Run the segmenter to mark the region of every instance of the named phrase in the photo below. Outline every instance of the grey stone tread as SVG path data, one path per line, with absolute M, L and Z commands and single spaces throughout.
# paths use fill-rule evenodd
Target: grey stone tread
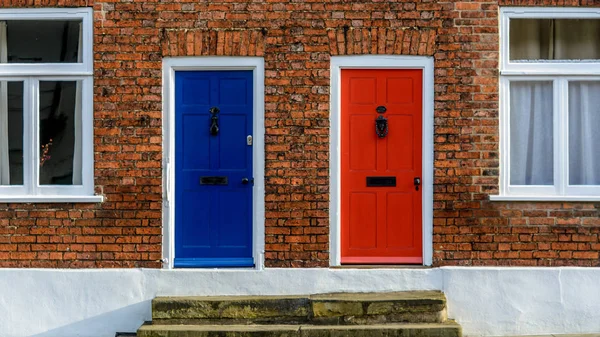
M 212 301 L 219 302 L 252 301 L 263 300 L 272 300 L 299 299 L 308 298 L 307 296 L 297 295 L 287 295 L 283 296 L 273 295 L 248 295 L 243 296 L 162 296 L 154 298 L 153 301 L 158 302 L 186 301 L 204 301 L 208 302 Z
M 445 298 L 444 294 L 438 291 L 408 291 L 406 292 L 369 293 L 337 293 L 297 296 L 249 296 L 203 297 L 199 296 L 179 297 L 156 297 L 152 303 L 152 319 L 162 324 L 259 324 L 308 324 L 331 325 L 349 324 L 353 325 L 387 323 L 431 323 L 446 321 Z
M 144 325 L 137 331 L 196 331 L 200 332 L 209 331 L 221 331 L 225 332 L 240 331 L 246 331 L 250 332 L 259 331 L 288 331 L 311 330 L 343 331 L 356 330 L 390 330 L 413 329 L 437 329 L 460 328 L 457 323 L 449 321 L 444 323 L 424 323 L 420 324 L 408 323 L 399 323 L 347 326 L 349 325 L 161 325 Z
M 591 333 L 571 334 L 553 334 L 533 335 L 524 335 L 506 336 L 502 336 L 505 337 L 600 337 L 600 332 L 598 333 Z
M 298 325 L 164 325 L 143 325 L 138 331 L 138 333 L 142 331 L 197 331 L 201 332 L 206 331 L 221 331 L 225 332 L 238 331 L 246 331 L 250 332 L 255 331 L 298 331 L 301 327 Z
M 406 291 L 404 292 L 371 293 L 340 293 L 320 294 L 308 296 L 311 300 L 322 301 L 322 300 L 333 301 L 353 301 L 376 302 L 399 301 L 423 300 L 438 301 L 443 304 L 445 301 L 445 297 L 443 293 L 439 291 Z
M 439 291 L 403 291 L 401 292 L 365 293 L 331 293 L 311 295 L 310 296 L 302 295 L 261 295 L 239 296 L 168 296 L 157 297 L 152 301 L 159 302 L 186 301 L 225 302 L 248 301 L 274 300 L 293 299 L 300 299 L 307 298 L 313 300 L 348 301 L 367 301 L 371 302 L 382 301 L 422 300 L 428 300 L 441 301 L 445 302 L 445 297 L 443 293 Z
M 223 299 L 205 300 L 205 298 L 185 297 L 187 298 L 175 298 L 155 299 L 152 303 L 152 315 L 153 319 L 257 319 L 263 319 L 277 317 L 308 317 L 309 309 L 308 299 L 300 297 L 296 298 L 278 298 L 264 299 L 247 297 L 229 300 Z
M 460 327 L 457 323 L 449 321 L 444 323 L 394 323 L 384 324 L 362 325 L 326 325 L 322 326 L 318 325 L 300 325 L 300 330 L 326 330 L 331 331 L 360 330 L 390 330 L 413 329 L 437 329 L 460 328 Z

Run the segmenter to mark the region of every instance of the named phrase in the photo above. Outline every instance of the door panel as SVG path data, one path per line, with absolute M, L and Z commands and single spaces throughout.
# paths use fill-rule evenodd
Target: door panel
M 188 146 L 182 158 L 182 165 L 186 170 L 195 169 L 210 169 L 210 140 L 208 132 L 204 132 L 206 127 L 206 116 L 188 115 L 184 115 L 180 118 L 184 119 L 180 125 L 186 125 L 186 129 L 182 130 L 183 144 L 196 144 L 192 147 Z
M 386 198 L 386 248 L 395 248 L 402 249 L 408 247 L 414 247 L 415 245 L 414 226 L 397 226 L 394 224 L 401 224 L 412 223 L 414 216 L 413 208 L 414 209 L 412 193 L 387 193 Z
M 206 200 L 210 197 L 208 192 L 187 192 L 182 194 L 187 196 L 181 200 L 182 214 L 186 214 L 190 217 L 186 220 L 191 223 L 201 223 L 203 219 L 207 219 L 210 215 L 209 203 L 198 203 L 197 200 Z M 208 248 L 210 245 L 210 234 L 208 226 L 180 226 L 183 233 L 180 237 L 181 242 L 177 242 L 184 247 L 194 245 L 200 247 Z
M 219 168 L 222 169 L 245 170 L 248 161 L 247 152 L 246 135 L 249 135 L 248 130 L 250 126 L 247 122 L 247 115 L 224 115 L 220 116 L 220 124 L 225 127 L 220 128 L 219 134 L 220 140 L 219 144 L 218 157 Z M 243 135 L 243 141 L 241 141 L 239 135 Z
M 377 99 L 376 85 L 377 81 L 377 77 L 366 77 L 354 78 L 350 78 L 349 86 L 350 88 L 350 94 L 349 98 L 351 104 L 375 104 Z
M 413 134 L 414 123 L 413 116 L 397 115 L 390 115 L 388 118 L 389 124 L 394 126 L 394 132 L 390 132 L 387 136 L 389 144 L 394 144 L 394 146 L 386 146 L 387 169 L 390 171 L 396 171 L 409 170 L 414 171 L 414 158 L 413 154 L 414 150 L 414 132 Z
M 247 144 L 247 136 L 252 134 L 253 101 L 252 82 L 252 71 L 180 71 L 175 74 L 175 222 L 175 267 L 219 267 L 250 266 L 254 264 L 252 256 L 252 147 Z M 213 115 L 209 112 L 212 107 L 218 108 L 218 131 L 216 135 L 210 132 Z M 242 181 L 247 177 L 247 184 Z
M 219 193 L 219 208 L 218 247 L 235 247 L 242 248 L 252 241 L 250 228 L 244 228 L 240 229 L 238 224 L 244 222 L 250 217 L 250 213 L 245 202 L 246 194 L 242 191 L 227 191 Z M 231 204 L 239 205 L 233 212 L 231 208 Z M 232 233 L 236 233 L 236 235 L 232 235 Z
M 347 69 L 341 71 L 342 83 L 341 112 L 341 144 L 342 174 L 341 181 L 342 263 L 358 264 L 367 263 L 383 264 L 398 263 L 422 263 L 422 188 L 416 189 L 414 179 L 421 176 L 422 166 L 422 70 L 367 70 Z M 382 138 L 376 134 L 375 121 L 378 116 L 386 117 L 388 124 L 388 134 Z M 377 181 L 385 186 L 367 186 L 367 177 L 381 177 Z M 379 106 L 385 107 L 386 112 L 377 112 Z
M 350 154 L 350 166 L 353 171 L 375 171 L 377 168 L 377 143 L 368 141 L 373 137 L 374 128 L 365 127 L 365 125 L 373 125 L 373 120 L 372 116 L 366 115 L 354 115 L 350 117 L 350 146 L 353 150 Z
M 375 248 L 377 245 L 377 215 L 375 207 L 377 203 L 377 193 L 351 193 L 350 198 L 350 203 L 349 234 L 351 246 L 363 249 Z

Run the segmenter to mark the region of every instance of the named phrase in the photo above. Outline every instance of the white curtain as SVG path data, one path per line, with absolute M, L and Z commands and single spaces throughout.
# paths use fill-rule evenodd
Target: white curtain
M 554 31 L 554 38 L 553 59 L 565 60 L 570 59 L 600 59 L 600 20 L 590 20 L 553 20 L 555 28 Z
M 543 45 L 544 39 L 540 38 L 542 31 L 547 31 L 547 29 L 542 29 L 542 25 L 543 21 L 539 20 L 521 19 L 514 19 L 510 21 L 510 38 L 509 36 L 510 46 L 509 55 L 511 60 L 531 60 L 548 59 L 548 47 Z
M 74 128 L 74 144 L 73 167 L 73 172 L 72 181 L 73 185 L 82 185 L 82 112 L 82 82 L 78 80 L 76 86 L 75 99 Z M 82 50 L 83 40 L 82 42 L 83 28 L 81 22 L 79 25 L 78 57 L 77 61 L 82 62 Z
M 600 185 L 600 82 L 596 81 L 578 81 L 569 83 L 569 183 L 572 185 Z
M 8 91 L 7 82 L 0 82 L 0 185 L 10 185 L 10 170 L 9 149 L 8 138 L 9 140 L 8 129 Z M 0 21 L 0 63 L 7 63 L 7 29 L 5 21 Z
M 510 25 L 510 60 L 579 60 L 600 59 L 600 20 L 584 19 L 512 19 Z
M 510 85 L 510 185 L 553 185 L 553 95 L 552 82 L 518 81 L 513 81 Z

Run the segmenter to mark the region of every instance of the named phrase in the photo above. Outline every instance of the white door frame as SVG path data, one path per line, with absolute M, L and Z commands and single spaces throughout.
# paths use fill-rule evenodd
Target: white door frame
M 341 139 L 341 69 L 423 69 L 423 81 L 422 168 L 422 185 L 423 265 L 428 266 L 432 265 L 433 247 L 433 136 L 434 87 L 434 63 L 432 57 L 420 56 L 361 55 L 357 56 L 337 56 L 331 57 L 330 127 L 330 266 L 341 266 Z
M 162 163 L 163 175 L 163 227 L 162 232 L 163 236 L 162 245 L 163 267 L 169 269 L 174 268 L 173 262 L 175 257 L 175 214 L 174 207 L 176 203 L 175 196 L 175 71 L 212 70 L 253 70 L 253 96 L 254 100 L 253 117 L 253 173 L 254 177 L 253 196 L 253 256 L 256 269 L 263 269 L 264 263 L 264 125 L 264 59 L 260 57 L 174 57 L 163 59 L 163 112 L 162 116 L 163 132 L 163 159 Z

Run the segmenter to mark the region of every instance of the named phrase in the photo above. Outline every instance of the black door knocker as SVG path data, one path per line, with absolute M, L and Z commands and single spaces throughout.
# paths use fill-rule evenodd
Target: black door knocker
M 211 116 L 210 134 L 214 136 L 218 134 L 219 130 L 218 119 L 219 121 L 218 114 L 221 110 L 217 107 L 213 107 L 209 109 Z
M 387 135 L 389 130 L 388 121 L 386 118 L 381 115 L 376 118 L 375 123 L 376 121 L 376 132 L 378 137 L 381 138 L 385 138 Z
M 375 129 L 378 137 L 381 138 L 385 138 L 387 135 L 389 130 L 388 121 L 383 115 L 380 115 L 376 118 L 375 123 Z M 386 112 L 387 110 L 385 106 L 378 106 L 376 109 L 377 113 L 382 114 Z

